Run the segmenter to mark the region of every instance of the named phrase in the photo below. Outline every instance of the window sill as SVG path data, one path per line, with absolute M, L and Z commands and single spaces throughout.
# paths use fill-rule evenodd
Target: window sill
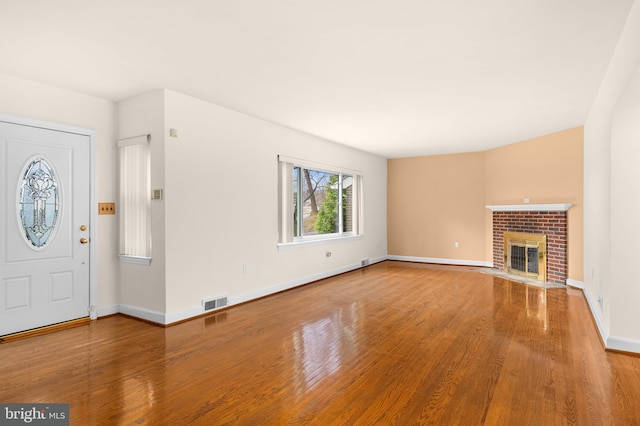
M 328 238 L 315 239 L 311 240 L 303 241 L 298 241 L 287 243 L 278 243 L 277 245 L 278 251 L 283 251 L 296 249 L 304 247 L 323 245 L 323 244 L 341 242 L 359 240 L 363 239 L 362 235 L 355 235 L 351 236 L 347 236 Z
M 118 255 L 120 262 L 124 263 L 128 263 L 148 266 L 151 264 L 152 257 L 143 257 L 137 256 L 125 255 L 119 254 L 121 255 Z

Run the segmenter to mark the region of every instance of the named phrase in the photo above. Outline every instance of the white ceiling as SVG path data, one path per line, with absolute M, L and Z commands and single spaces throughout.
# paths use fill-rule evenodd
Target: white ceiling
M 605 72 L 633 0 L 150 0 L 0 0 L 0 72 L 115 101 L 160 88 L 170 89 L 337 142 L 387 157 L 400 157 L 483 150 L 582 125 Z

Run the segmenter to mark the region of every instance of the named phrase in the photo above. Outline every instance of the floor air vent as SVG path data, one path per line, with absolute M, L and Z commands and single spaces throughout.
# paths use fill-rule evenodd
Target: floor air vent
M 203 299 L 202 304 L 203 302 L 204 310 L 207 311 L 224 307 L 228 305 L 228 297 L 224 296 L 226 297 L 222 297 L 213 299 Z
M 361 262 L 361 267 L 364 267 L 369 265 L 369 259 L 362 259 Z

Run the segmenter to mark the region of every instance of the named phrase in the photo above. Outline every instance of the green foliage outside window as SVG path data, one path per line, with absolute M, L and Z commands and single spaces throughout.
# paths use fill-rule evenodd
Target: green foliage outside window
M 326 188 L 326 198 L 321 209 L 319 209 L 315 225 L 315 229 L 318 234 L 338 233 L 338 213 L 337 215 L 338 207 L 338 175 L 330 175 L 329 184 Z

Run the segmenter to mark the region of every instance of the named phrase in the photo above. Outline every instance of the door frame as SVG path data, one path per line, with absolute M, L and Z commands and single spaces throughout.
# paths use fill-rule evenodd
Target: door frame
M 95 195 L 95 165 L 96 161 L 95 138 L 95 130 L 46 121 L 4 114 L 0 114 L 0 121 L 8 123 L 76 134 L 89 137 L 90 163 L 90 192 L 89 196 L 90 210 L 90 215 L 89 238 L 91 242 L 89 246 L 89 317 L 93 320 L 97 319 L 97 266 L 95 261 L 96 257 L 97 231 L 96 233 L 97 217 L 97 205 Z

